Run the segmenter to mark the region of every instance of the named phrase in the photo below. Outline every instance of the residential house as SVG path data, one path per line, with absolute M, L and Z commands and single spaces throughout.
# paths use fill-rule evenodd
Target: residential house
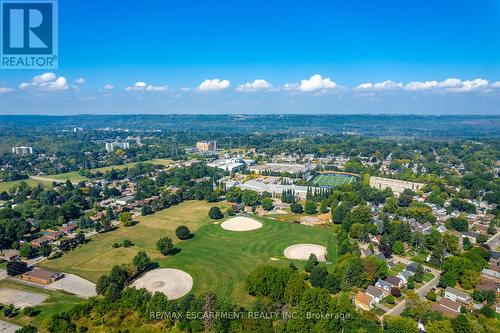
M 451 287 L 446 287 L 444 297 L 453 301 L 457 302 L 457 301 L 462 303 L 467 304 L 470 302 L 470 298 L 469 294 L 466 293 Z
M 460 313 L 461 307 L 460 303 L 454 301 L 447 298 L 442 298 L 437 302 L 432 304 L 431 309 L 435 311 L 439 312 L 448 317 L 453 318 L 457 317 Z
M 404 284 L 408 284 L 410 277 L 413 276 L 414 273 L 410 271 L 406 270 L 405 270 L 401 272 L 396 276 L 399 278 L 402 280 L 403 280 Z
M 389 276 L 384 280 L 389 283 L 390 283 L 392 287 L 400 288 L 404 286 L 404 283 L 402 279 L 398 277 L 394 276 Z
M 491 279 L 497 282 L 500 282 L 500 272 L 490 269 L 489 269 L 486 268 L 481 271 L 481 275 L 486 278 Z
M 388 282 L 381 279 L 378 279 L 378 280 L 375 285 L 377 287 L 383 290 L 388 294 L 389 293 L 390 293 L 392 286 L 392 284 Z
M 51 241 L 51 239 L 46 236 L 42 236 L 36 239 L 31 241 L 30 243 L 33 248 L 37 248 L 50 243 Z
M 389 293 L 386 293 L 383 289 L 370 285 L 366 290 L 366 294 L 367 294 L 373 298 L 374 303 L 378 303 Z
M 356 307 L 362 310 L 367 311 L 371 310 L 373 306 L 373 301 L 372 297 L 365 293 L 366 292 L 358 291 L 355 297 L 354 303 Z
M 45 237 L 46 237 L 52 241 L 54 241 L 60 238 L 64 235 L 64 232 L 62 231 L 54 231 L 46 234 Z
M 60 231 L 67 235 L 68 235 L 74 232 L 77 228 L 76 224 L 72 223 L 68 223 L 67 225 L 64 225 L 59 228 Z
M 19 257 L 20 255 L 18 250 L 12 249 L 8 249 L 4 250 L 1 250 L 0 253 L 0 259 L 7 261 L 15 261 L 20 258 Z
M 411 262 L 413 263 L 411 263 L 406 266 L 406 270 L 413 273 L 413 274 L 416 273 L 417 270 L 419 266 L 419 264 L 417 263 Z
M 427 223 L 421 224 L 417 229 L 425 235 L 429 234 L 431 232 L 432 228 L 432 223 L 431 225 L 428 221 Z
M 437 228 L 437 231 L 441 233 L 443 233 L 447 232 L 447 228 L 443 225 L 439 225 Z

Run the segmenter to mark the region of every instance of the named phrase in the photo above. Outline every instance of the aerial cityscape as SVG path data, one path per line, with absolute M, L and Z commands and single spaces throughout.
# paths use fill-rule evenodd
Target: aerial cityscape
M 500 333 L 500 4 L 496 1 L 362 1 L 270 2 L 188 1 L 181 3 L 158 1 L 110 1 L 0 0 L 2 27 L 0 81 L 0 333 L 161 332 L 213 332 Z

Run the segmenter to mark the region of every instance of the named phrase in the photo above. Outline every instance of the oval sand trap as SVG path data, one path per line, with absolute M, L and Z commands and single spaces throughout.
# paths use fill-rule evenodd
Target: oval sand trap
M 248 231 L 258 229 L 262 227 L 262 223 L 253 219 L 245 217 L 238 216 L 224 222 L 221 225 L 222 228 L 227 230 L 234 231 Z
M 314 244 L 297 244 L 287 247 L 284 251 L 284 256 L 290 259 L 301 260 L 307 260 L 311 254 L 315 254 L 319 262 L 320 261 L 326 261 L 326 247 Z
M 158 292 L 162 292 L 170 299 L 177 299 L 189 293 L 193 286 L 193 278 L 187 273 L 178 269 L 164 268 L 156 269 L 148 272 L 138 279 L 134 281 L 132 285 L 139 289 L 144 288 L 153 293 Z

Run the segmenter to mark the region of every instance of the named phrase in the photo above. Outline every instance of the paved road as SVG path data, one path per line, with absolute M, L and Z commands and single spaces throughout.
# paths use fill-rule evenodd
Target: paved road
M 14 333 L 19 329 L 21 329 L 21 327 L 4 321 L 0 320 L 0 333 Z
M 424 269 L 429 269 L 435 277 L 424 284 L 419 288 L 415 291 L 420 297 L 424 297 L 427 293 L 429 291 L 437 286 L 439 282 L 441 271 L 424 265 Z M 406 298 L 399 303 L 391 309 L 384 314 L 384 316 L 391 315 L 395 316 L 400 315 L 403 311 L 406 305 Z M 400 262 L 407 264 L 411 263 L 412 261 L 402 257 L 394 256 L 394 259 Z

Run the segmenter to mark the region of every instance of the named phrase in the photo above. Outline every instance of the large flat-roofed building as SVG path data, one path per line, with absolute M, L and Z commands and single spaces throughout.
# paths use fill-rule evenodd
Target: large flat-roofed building
M 311 170 L 312 166 L 308 164 L 298 164 L 276 163 L 266 163 L 268 164 L 256 165 L 249 167 L 250 171 L 261 174 L 265 172 L 280 173 L 300 174 L 304 174 Z
M 370 186 L 379 190 L 383 190 L 387 188 L 391 189 L 393 193 L 400 195 L 405 189 L 409 189 L 413 191 L 416 191 L 422 188 L 424 184 L 387 178 L 378 177 L 370 176 Z
M 197 151 L 202 152 L 216 151 L 217 149 L 217 141 L 202 141 L 196 143 L 196 147 Z
M 307 195 L 307 191 L 309 187 L 305 186 L 294 185 L 272 184 L 266 184 L 266 183 L 254 180 L 251 180 L 244 183 L 236 181 L 229 181 L 225 183 L 227 189 L 235 186 L 240 188 L 243 190 L 252 190 L 257 192 L 261 194 L 265 192 L 269 193 L 274 197 L 278 197 L 285 191 L 290 190 L 294 192 L 296 197 L 300 199 L 306 199 Z
M 33 147 L 21 146 L 17 147 L 12 147 L 12 153 L 16 155 L 28 155 L 33 154 Z
M 213 161 L 214 162 L 207 163 L 207 166 L 222 169 L 222 170 L 230 172 L 238 170 L 242 168 L 246 165 L 244 161 L 242 159 L 236 158 L 232 158 L 230 159 L 221 159 Z

